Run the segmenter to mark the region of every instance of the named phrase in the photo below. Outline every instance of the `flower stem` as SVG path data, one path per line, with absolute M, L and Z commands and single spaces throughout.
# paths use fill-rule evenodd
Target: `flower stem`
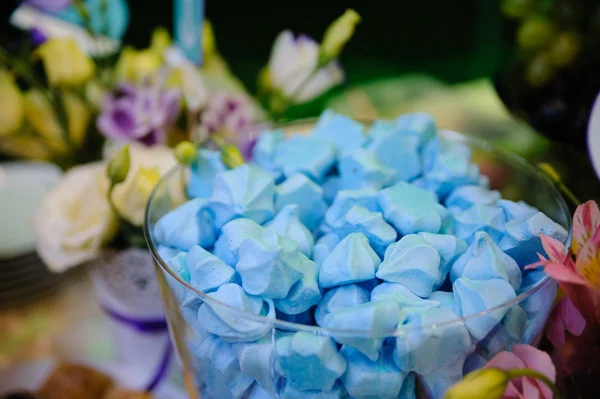
M 510 379 L 521 377 L 529 377 L 537 379 L 541 381 L 552 390 L 555 399 L 561 399 L 561 393 L 557 388 L 552 380 L 542 373 L 535 370 L 524 368 L 514 369 L 507 371 L 507 373 Z

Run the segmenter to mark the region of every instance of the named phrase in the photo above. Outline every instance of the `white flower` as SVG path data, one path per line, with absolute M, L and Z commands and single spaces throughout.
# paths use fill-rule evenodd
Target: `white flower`
M 68 171 L 59 183 L 47 194 L 38 211 L 34 220 L 34 232 L 36 236 L 37 252 L 51 270 L 55 272 L 61 272 L 95 258 L 98 254 L 99 250 L 115 236 L 118 230 L 118 220 L 112 211 L 107 199 L 107 183 L 105 175 L 105 164 L 98 162 L 78 166 Z
M 298 103 L 309 101 L 317 97 L 342 81 L 344 77 L 343 72 L 337 63 L 333 62 L 317 70 L 319 62 L 319 45 L 305 34 L 295 38 L 290 31 L 282 31 L 274 43 L 268 67 L 269 81 L 272 87 L 280 91 L 288 99 Z
M 125 181 L 115 186 L 112 196 L 112 200 L 115 207 L 121 216 L 130 223 L 139 227 L 143 225 L 146 206 L 150 195 L 160 177 L 176 164 L 176 161 L 172 150 L 164 146 L 156 146 L 148 147 L 135 143 L 131 143 L 129 147 L 130 155 L 130 168 L 127 177 Z

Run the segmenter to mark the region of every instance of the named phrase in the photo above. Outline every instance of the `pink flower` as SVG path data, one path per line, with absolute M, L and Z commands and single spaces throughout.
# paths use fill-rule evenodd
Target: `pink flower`
M 529 345 L 521 344 L 517 344 L 512 347 L 512 352 L 503 351 L 498 354 L 487 363 L 486 368 L 497 368 L 507 371 L 515 369 L 528 369 L 535 370 L 543 374 L 553 382 L 556 380 L 556 370 L 548 354 Z M 518 377 L 513 379 L 509 382 L 502 398 L 505 399 L 550 399 L 553 397 L 552 390 L 540 380 L 530 377 Z
M 546 329 L 546 336 L 555 347 L 563 347 L 565 342 L 565 330 L 576 336 L 581 335 L 586 325 L 586 321 L 570 299 L 566 297 L 558 302 L 549 317 Z

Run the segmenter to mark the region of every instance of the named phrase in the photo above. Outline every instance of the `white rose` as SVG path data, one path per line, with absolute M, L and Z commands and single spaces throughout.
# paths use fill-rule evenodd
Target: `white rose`
M 36 236 L 37 252 L 51 270 L 55 272 L 62 272 L 72 267 L 95 258 L 103 246 L 116 236 L 118 229 L 118 220 L 112 211 L 107 199 L 107 184 L 105 174 L 105 163 L 96 162 L 75 167 L 67 172 L 56 186 L 46 195 L 34 219 L 34 232 Z
M 121 216 L 127 221 L 135 226 L 139 227 L 143 226 L 146 206 L 151 193 L 160 178 L 176 164 L 176 161 L 172 150 L 164 146 L 157 146 L 147 147 L 140 144 L 133 143 L 129 145 L 130 157 L 130 167 L 129 172 L 125 181 L 115 186 L 112 196 L 113 204 Z

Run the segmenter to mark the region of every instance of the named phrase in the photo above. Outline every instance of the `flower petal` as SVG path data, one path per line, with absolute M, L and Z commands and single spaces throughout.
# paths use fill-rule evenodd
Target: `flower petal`
M 600 225 L 600 209 L 595 201 L 589 201 L 577 207 L 573 219 L 573 250 L 576 255 L 591 237 Z
M 515 354 L 507 351 L 504 351 L 499 353 L 495 356 L 486 364 L 485 368 L 493 367 L 498 368 L 504 370 L 509 370 L 517 368 L 521 368 L 525 367 L 525 362 Z
M 578 336 L 582 334 L 586 326 L 586 322 L 581 313 L 575 306 L 573 302 L 568 298 L 563 298 L 559 304 L 560 306 L 561 319 L 564 321 L 564 325 L 569 332 L 574 335 Z
M 600 228 L 597 228 L 593 235 L 584 245 L 579 252 L 576 263 L 577 272 L 593 287 L 597 290 L 600 290 Z
M 544 234 L 540 234 L 540 236 L 544 250 L 551 260 L 558 263 L 563 263 L 567 256 L 566 250 L 564 245 L 559 241 L 552 237 L 548 236 Z
M 542 351 L 532 346 L 523 344 L 513 345 L 512 352 L 522 360 L 523 360 L 527 368 L 539 371 L 545 375 L 554 382 L 556 378 L 556 369 L 548 353 Z M 536 380 L 537 385 L 542 392 L 544 398 L 551 399 L 552 397 L 552 390 L 542 382 Z
M 566 265 L 553 262 L 547 262 L 544 267 L 544 271 L 555 280 L 560 283 L 583 285 L 587 286 L 588 284 L 579 274 Z
M 563 321 L 561 317 L 561 313 L 559 307 L 562 302 L 562 300 L 552 311 L 549 317 L 546 328 L 546 336 L 550 341 L 554 347 L 561 348 L 564 346 L 565 340 L 565 327 Z

